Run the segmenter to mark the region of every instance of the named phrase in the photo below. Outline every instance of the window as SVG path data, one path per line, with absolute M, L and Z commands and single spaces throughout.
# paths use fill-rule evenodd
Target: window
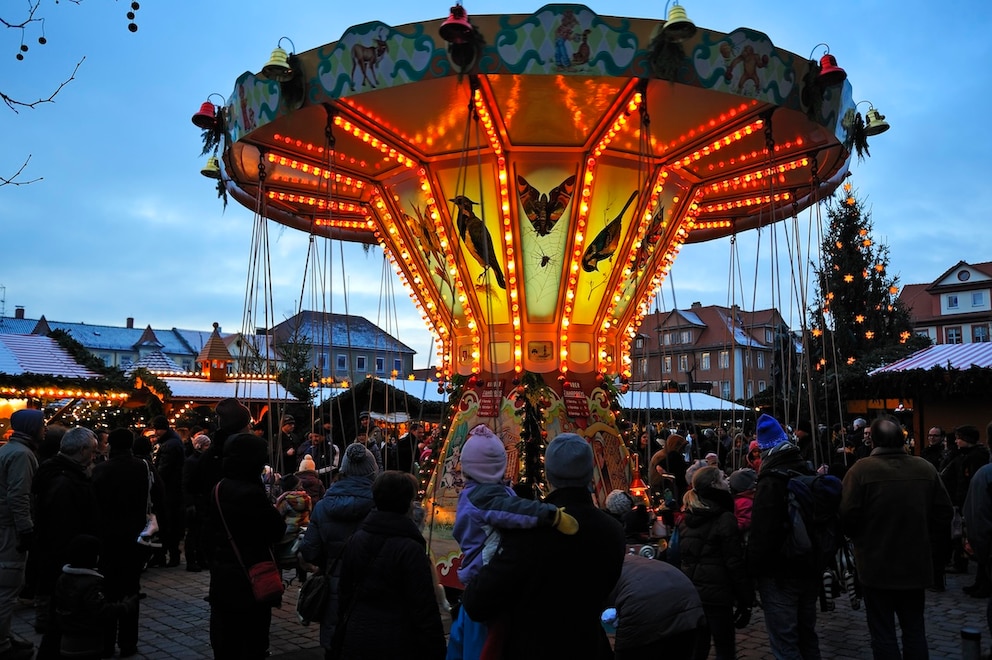
M 328 353 L 321 352 L 318 356 L 318 365 L 322 373 L 326 369 L 328 362 Z
M 691 331 L 685 330 L 680 332 L 679 342 L 683 344 L 687 344 L 691 343 Z
M 765 357 L 764 353 L 757 353 L 757 369 L 765 369 Z
M 381 357 L 375 357 L 375 369 L 377 374 L 382 374 L 385 370 L 385 358 Z
M 188 372 L 192 372 L 192 360 L 188 358 L 182 360 L 182 367 L 184 371 Z
M 766 382 L 762 380 L 758 380 L 758 391 L 759 393 L 765 390 L 766 388 Z
M 770 343 L 774 342 L 774 331 L 770 329 L 765 329 L 765 341 L 766 343 Z
M 990 341 L 989 327 L 986 325 L 976 325 L 972 327 L 972 332 L 973 334 L 972 341 L 976 343 L 982 343 Z
M 945 344 L 962 344 L 962 333 L 960 327 L 950 327 L 945 329 Z
M 984 292 L 978 291 L 980 292 L 972 292 L 972 307 L 982 307 L 984 304 Z
M 670 346 L 673 340 L 672 333 L 665 333 L 664 336 L 664 345 L 668 346 L 669 344 Z
M 730 395 L 730 381 L 721 381 L 721 396 L 725 399 L 729 399 Z
M 344 354 L 336 354 L 336 370 L 340 372 L 347 371 L 347 356 Z
M 663 372 L 670 373 L 672 369 L 672 360 L 671 356 L 665 356 L 663 362 Z
M 133 362 L 133 357 L 130 355 L 121 355 L 119 364 L 120 368 L 125 369 L 130 366 Z
M 710 370 L 710 363 L 711 357 L 709 352 L 705 352 L 701 354 L 701 361 L 700 366 L 701 370 Z
M 679 372 L 683 373 L 688 371 L 688 355 L 679 355 Z
M 948 294 L 946 300 L 948 309 L 957 309 L 959 305 L 958 298 L 957 294 Z
M 357 356 L 356 361 L 356 370 L 360 372 L 365 372 L 367 369 L 367 360 L 366 356 Z
M 748 380 L 746 384 L 746 398 L 750 399 L 754 396 L 753 387 L 753 380 Z
M 719 352 L 719 360 L 718 367 L 722 369 L 729 368 L 729 351 L 724 350 Z
M 648 372 L 648 362 L 647 358 L 638 358 L 638 372 L 641 377 L 646 377 Z
M 394 358 L 393 363 L 393 370 L 398 373 L 402 373 L 403 369 L 402 358 Z
M 750 368 L 751 364 L 751 356 L 750 352 L 745 352 L 744 359 L 745 357 L 745 367 Z
M 112 356 L 109 354 L 101 354 L 100 357 L 101 361 L 103 362 L 105 366 L 112 366 Z

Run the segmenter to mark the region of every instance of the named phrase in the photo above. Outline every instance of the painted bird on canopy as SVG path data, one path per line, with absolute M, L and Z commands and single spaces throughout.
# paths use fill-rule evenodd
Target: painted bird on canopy
M 639 192 L 635 189 L 630 196 L 624 206 L 614 219 L 590 242 L 582 257 L 582 267 L 584 271 L 589 272 L 598 271 L 598 262 L 612 257 L 618 246 L 622 225 L 622 217 Z
M 480 278 L 485 276 L 487 270 L 491 269 L 499 287 L 505 290 L 506 285 L 490 234 L 483 221 L 475 215 L 473 208 L 476 203 L 464 195 L 459 195 L 449 200 L 457 207 L 456 225 L 459 235 L 473 257 L 483 268 L 483 272 Z

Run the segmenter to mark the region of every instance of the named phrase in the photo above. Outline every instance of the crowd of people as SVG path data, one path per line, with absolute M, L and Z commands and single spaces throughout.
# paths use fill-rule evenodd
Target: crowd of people
M 817 552 L 796 552 L 793 479 L 821 474 L 839 479 L 835 531 L 854 556 L 875 658 L 928 657 L 924 615 L 925 591 L 945 589 L 945 573 L 979 565 L 970 596 L 992 597 L 992 463 L 977 427 L 931 428 L 916 457 L 897 418 L 855 419 L 850 429 L 790 428 L 763 414 L 751 433 L 687 429 L 680 433 L 644 429 L 636 448 L 651 455 L 644 468 L 651 495 L 667 513 L 668 552 L 651 559 L 628 553 L 628 544 L 654 535 L 653 507 L 636 493 L 613 491 L 601 510 L 593 497 L 594 459 L 590 443 L 580 435 L 561 433 L 546 446 L 544 468 L 549 491 L 542 501 L 523 498 L 507 483 L 507 453 L 502 439 L 484 424 L 470 429 L 461 448 L 459 468 L 464 480 L 452 533 L 464 555 L 457 575 L 465 587 L 451 614 L 450 636 L 442 628 L 442 612 L 450 606 L 427 550 L 415 471 L 427 450 L 422 425 L 413 422 L 404 436 L 388 441 L 367 413 L 361 416 L 357 440 L 341 450 L 322 421 L 301 438 L 292 415 L 280 417 L 278 435 L 269 442 L 239 400 L 227 399 L 216 405 L 214 425 L 181 436 L 163 416 L 152 419 L 146 432 L 47 426 L 42 411 L 26 409 L 12 414 L 10 439 L 0 447 L 0 660 L 35 657 L 34 645 L 11 634 L 11 614 L 18 601 L 34 604 L 39 658 L 136 656 L 140 633 L 141 573 L 184 565 L 187 571 L 209 570 L 210 641 L 216 658 L 266 658 L 273 608 L 282 605 L 281 590 L 261 594 L 253 570 L 270 562 L 295 567 L 300 580 L 326 575 L 328 597 L 320 615 L 318 639 L 328 658 L 378 657 L 471 660 L 483 658 L 642 657 L 733 659 L 736 655 L 736 631 L 749 625 L 752 608 L 759 604 L 774 658 L 820 658 L 816 626 L 818 600 L 823 610 L 824 564 Z M 824 542 L 810 531 L 810 546 Z

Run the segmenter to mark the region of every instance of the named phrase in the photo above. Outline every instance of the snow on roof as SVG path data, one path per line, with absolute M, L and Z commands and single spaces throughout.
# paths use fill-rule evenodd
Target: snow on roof
M 992 368 L 992 343 L 982 343 L 952 344 L 943 344 L 931 346 L 921 350 L 901 360 L 874 370 L 868 375 L 893 372 L 900 372 L 918 369 L 927 370 L 937 367 L 961 369 L 967 369 L 971 367 Z
M 296 400 L 282 385 L 273 381 L 253 382 L 248 383 L 232 381 L 224 382 L 217 382 L 194 378 L 162 378 L 172 393 L 171 398 L 175 400 L 185 399 L 197 401 L 208 400 L 219 400 L 232 397 L 237 398 L 243 402 L 258 402 Z
M 0 372 L 11 375 L 32 374 L 39 374 L 72 378 L 97 379 L 100 375 L 81 365 L 53 339 L 39 335 L 25 334 L 0 334 Z
M 660 392 L 632 391 L 620 396 L 621 406 L 627 409 L 638 410 L 658 409 L 673 410 L 711 411 L 719 410 L 736 411 L 748 411 L 752 409 L 718 397 L 698 392 Z

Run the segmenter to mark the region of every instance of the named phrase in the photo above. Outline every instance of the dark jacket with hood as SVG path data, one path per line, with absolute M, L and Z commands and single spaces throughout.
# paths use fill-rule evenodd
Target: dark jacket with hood
M 753 603 L 753 586 L 745 568 L 743 544 L 734 511 L 733 498 L 730 492 L 711 487 L 688 493 L 686 511 L 679 529 L 679 553 L 682 569 L 694 584 L 704 605 L 750 607 Z
M 820 577 L 822 571 L 805 557 L 787 557 L 785 551 L 787 536 L 792 532 L 788 517 L 788 478 L 784 473 L 791 470 L 804 474 L 812 473 L 802 457 L 799 448 L 788 442 L 783 442 L 763 454 L 753 500 L 751 528 L 746 554 L 748 571 L 752 577 L 778 577 L 795 579 Z
M 11 419 L 11 427 L 14 432 L 9 440 L 0 450 L 0 529 L 9 530 L 10 542 L 5 538 L 0 551 L 0 560 L 14 560 L 7 554 L 15 552 L 16 537 L 25 533 L 34 531 L 34 520 L 31 503 L 32 482 L 39 466 L 34 450 L 39 441 L 44 424 L 44 416 L 41 410 L 26 409 L 13 412 Z
M 216 484 L 217 496 L 210 494 L 210 522 L 212 553 L 209 593 L 211 606 L 237 610 L 249 609 L 256 606 L 245 569 L 259 562 L 272 559 L 271 547 L 282 539 L 286 528 L 283 518 L 270 502 L 265 492 L 260 476 L 267 459 L 267 443 L 251 433 L 242 433 L 227 439 L 224 450 L 223 467 L 224 478 Z M 229 529 L 241 558 L 239 563 L 225 529 Z M 268 606 L 278 606 L 277 601 Z
M 338 598 L 341 563 L 334 560 L 341 554 L 346 542 L 373 507 L 372 487 L 373 477 L 345 475 L 331 485 L 323 497 L 315 506 L 300 550 L 301 558 L 325 571 L 331 566 L 335 566 L 331 578 L 330 598 L 321 621 L 320 643 L 323 648 L 330 648 L 338 614 Z
M 375 658 L 439 660 L 445 657 L 445 639 L 433 581 L 433 569 L 426 553 L 426 542 L 410 517 L 399 513 L 375 510 L 370 512 L 344 549 L 340 581 L 339 627 L 344 626 L 341 658 Z
M 67 548 L 70 541 L 79 534 L 99 535 L 99 508 L 93 484 L 84 467 L 67 456 L 60 453 L 41 464 L 35 476 L 33 484 L 36 518 L 34 556 L 38 562 L 39 588 L 51 594 L 62 568 L 67 562 Z

